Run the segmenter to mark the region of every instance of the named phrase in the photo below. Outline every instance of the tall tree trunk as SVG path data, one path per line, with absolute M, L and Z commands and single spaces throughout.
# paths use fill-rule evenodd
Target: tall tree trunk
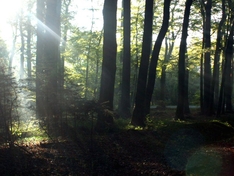
M 202 40 L 202 50 L 200 64 L 200 106 L 201 114 L 204 114 L 204 52 L 203 52 L 205 45 L 205 32 L 204 34 L 205 28 L 205 14 L 204 3 L 202 3 L 204 1 L 201 1 L 201 8 L 202 22 L 203 35 Z
M 19 76 L 20 74 L 20 79 L 23 79 L 24 77 L 24 59 L 25 43 L 24 37 L 23 26 L 23 14 L 21 9 L 21 14 L 19 24 L 20 22 L 19 26 L 20 24 L 20 30 L 21 44 L 20 53 L 21 51 L 20 56 L 20 69 L 19 74 L 20 72 Z
M 205 49 L 204 68 L 204 110 L 205 114 L 209 115 L 212 113 L 210 112 L 209 112 L 211 104 L 210 100 L 211 94 L 211 59 L 210 55 L 211 45 L 211 32 L 210 34 L 211 28 L 211 16 L 212 0 L 207 0 L 206 4 L 205 5 L 205 32 L 204 30 L 205 36 Z
M 227 41 L 227 45 L 225 51 L 225 58 L 223 71 L 221 84 L 220 91 L 219 101 L 217 111 L 217 116 L 219 117 L 222 111 L 226 104 L 226 111 L 229 112 L 233 112 L 232 101 L 232 79 L 233 79 L 232 75 L 233 73 L 231 71 L 233 55 L 233 42 L 234 26 L 234 22 L 232 21 L 233 24 L 232 25 Z
M 61 55 L 60 59 L 58 63 L 58 99 L 59 113 L 58 111 L 60 122 L 62 123 L 63 112 L 64 106 L 64 86 L 65 78 L 64 80 L 65 68 L 65 55 L 67 44 L 67 38 L 69 27 L 69 7 L 71 3 L 71 0 L 63 0 L 62 6 L 63 5 L 65 9 L 64 10 L 64 20 L 65 18 L 64 24 L 63 31 L 61 32 L 63 36 L 62 35 L 63 40 L 60 42 L 62 42 L 61 51 Z
M 12 69 L 12 67 L 13 59 L 15 55 L 15 49 L 17 38 L 18 23 L 18 21 L 14 24 L 16 25 L 12 25 L 13 38 L 12 42 L 12 46 L 9 59 L 8 73 L 11 73 Z
M 46 20 L 45 22 L 47 27 L 45 33 L 46 37 L 45 42 L 45 47 L 44 52 L 46 60 L 46 71 L 45 69 L 46 77 L 46 105 L 47 115 L 49 119 L 55 122 L 57 122 L 59 109 L 58 108 L 58 77 L 59 79 L 58 69 L 60 58 L 60 24 L 61 4 L 61 0 L 47 0 L 46 7 L 47 7 L 46 12 Z
M 44 88 L 43 84 L 44 80 L 45 60 L 44 55 L 44 37 L 45 39 L 44 32 L 43 33 L 44 29 L 43 21 L 44 23 L 45 5 L 45 0 L 37 0 L 37 44 L 36 49 L 37 47 L 36 54 L 36 106 L 37 118 L 43 118 L 46 116 L 45 107 L 44 93 Z
M 130 118 L 131 113 L 130 112 L 130 75 L 131 69 L 130 65 L 131 59 L 131 53 L 130 55 L 131 50 L 130 46 L 131 32 L 130 34 L 131 28 L 130 30 L 131 25 L 130 24 L 131 20 L 130 11 L 131 13 L 130 7 L 131 1 L 129 0 L 124 0 L 123 3 L 123 8 L 124 12 L 123 17 L 124 36 L 123 51 L 123 65 L 122 78 L 121 97 L 121 101 L 119 110 L 120 112 L 121 117 L 126 118 Z
M 170 0 L 164 0 L 164 9 L 163 16 L 164 14 L 162 26 L 159 33 L 155 43 L 151 59 L 151 62 L 149 68 L 148 82 L 147 85 L 145 101 L 145 115 L 149 114 L 150 112 L 150 104 L 154 88 L 155 81 L 156 75 L 156 69 L 159 56 L 159 53 L 161 48 L 162 42 L 165 36 L 169 26 L 170 12 Z
M 164 59 L 162 67 L 160 82 L 160 101 L 164 107 L 163 108 L 167 107 L 166 106 L 165 102 L 166 88 L 166 72 L 167 64 L 172 56 L 172 52 L 174 48 L 175 41 L 177 37 L 180 32 L 181 28 L 178 29 L 175 34 L 174 27 L 175 17 L 175 10 L 178 4 L 178 1 L 175 1 L 174 6 L 170 8 L 171 18 L 169 26 L 171 26 L 171 30 L 169 31 L 168 32 L 168 37 L 165 37 L 165 52 Z
M 31 24 L 30 17 L 28 17 L 27 22 L 27 77 L 29 80 L 29 82 L 31 82 L 32 74 L 31 57 L 32 59 L 31 46 L 32 30 L 30 29 L 32 28 Z
M 104 24 L 103 57 L 102 67 L 101 82 L 100 93 L 99 102 L 106 105 L 106 106 L 109 110 L 113 110 L 114 87 L 115 83 L 116 63 L 117 44 L 116 43 L 116 22 L 117 4 L 117 0 L 111 0 L 113 1 L 105 0 L 103 12 Z M 99 129 L 105 128 L 107 124 L 112 125 L 113 123 L 113 118 L 112 116 L 104 113 L 99 112 L 96 128 Z
M 137 85 L 139 66 L 139 48 L 138 50 L 139 43 L 138 45 L 139 41 L 139 38 L 137 37 L 139 34 L 139 29 L 138 24 L 140 11 L 140 7 L 138 7 L 137 12 L 137 14 L 134 28 L 136 29 L 135 42 L 136 49 L 135 50 L 134 65 L 133 76 L 133 89 L 131 95 L 131 109 L 133 109 L 136 95 L 137 88 L 136 84 Z
M 143 37 L 142 52 L 138 77 L 137 88 L 136 96 L 135 101 L 135 106 L 133 112 L 131 123 L 136 126 L 145 126 L 145 114 L 144 107 L 146 88 L 148 68 L 150 55 L 151 51 L 152 35 L 153 15 L 154 4 L 154 0 L 146 0 L 145 10 L 144 29 Z
M 98 81 L 99 69 L 100 57 L 100 53 L 98 49 L 97 48 L 95 53 L 96 55 L 96 65 L 95 74 L 96 72 L 95 77 L 95 82 L 94 95 L 95 99 L 98 99 L 98 91 L 99 93 L 98 85 Z M 103 38 L 103 30 L 102 30 L 98 39 L 98 43 L 97 47 L 98 46 L 100 45 Z
M 230 31 L 227 43 L 227 45 L 226 49 L 225 54 L 227 65 L 227 74 L 225 74 L 226 78 L 226 80 L 224 86 L 225 86 L 224 93 L 225 98 L 226 102 L 226 112 L 230 112 L 233 113 L 232 99 L 233 81 L 233 46 L 234 26 L 234 15 L 231 16 L 233 16 L 230 21 L 231 21 L 232 25 Z
M 185 62 L 185 80 L 184 95 L 184 113 L 186 114 L 190 114 L 189 99 L 189 90 L 188 92 L 189 88 L 189 73 L 188 62 L 188 58 L 187 45 L 186 47 Z
M 226 16 L 225 0 L 222 0 L 222 17 L 218 27 L 216 43 L 216 46 L 214 58 L 213 75 L 212 79 L 211 96 L 210 105 L 211 103 L 210 109 L 211 107 L 210 111 L 213 115 L 214 111 L 215 108 L 216 110 L 218 103 L 218 98 L 219 84 L 219 80 L 220 62 L 220 57 L 222 45 L 223 29 L 224 23 L 225 25 L 226 18 L 227 14 Z
M 162 109 L 166 108 L 165 102 L 166 86 L 166 65 L 170 57 L 169 53 L 168 55 L 169 51 L 168 51 L 169 49 L 168 40 L 166 36 L 165 38 L 165 52 L 164 59 L 161 72 L 160 85 L 160 98 L 159 96 L 160 101 L 159 104 L 160 108 L 164 108 Z
M 193 0 L 187 0 L 184 14 L 183 24 L 182 31 L 182 35 L 181 40 L 179 53 L 178 70 L 178 102 L 177 106 L 175 119 L 178 119 L 183 120 L 184 118 L 184 108 L 185 98 L 184 100 L 185 94 L 185 58 L 187 44 L 186 43 L 187 38 L 188 34 L 188 30 L 189 22 L 190 11 Z
M 92 15 L 91 26 L 89 34 L 90 34 L 89 42 L 88 47 L 86 59 L 87 59 L 86 66 L 86 73 L 85 88 L 85 99 L 88 99 L 89 95 L 88 97 L 89 83 L 89 71 L 90 55 L 92 42 L 93 36 L 92 38 L 93 31 L 93 27 L 95 22 L 94 21 L 94 10 L 92 5 L 91 9 L 92 7 L 91 11 L 92 9 Z

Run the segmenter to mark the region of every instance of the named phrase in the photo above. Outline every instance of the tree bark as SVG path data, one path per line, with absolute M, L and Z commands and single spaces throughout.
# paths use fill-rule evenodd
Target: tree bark
M 58 69 L 60 58 L 60 32 L 61 34 L 60 26 L 61 4 L 61 0 L 47 0 L 46 7 L 47 7 L 46 12 L 46 18 L 45 22 L 47 27 L 45 33 L 46 37 L 45 41 L 45 47 L 44 52 L 46 60 L 46 71 L 45 69 L 46 77 L 46 103 L 47 115 L 49 118 L 53 118 L 53 120 L 57 120 L 58 118 L 58 111 L 59 113 L 58 104 L 58 82 L 59 76 Z
M 219 80 L 220 62 L 220 57 L 222 45 L 223 29 L 224 23 L 225 25 L 226 18 L 227 14 L 226 16 L 225 0 L 222 0 L 222 17 L 220 22 L 219 25 L 217 33 L 216 46 L 214 58 L 213 75 L 212 79 L 211 96 L 210 104 L 211 104 L 210 108 L 212 108 L 208 111 L 213 114 L 218 105 L 218 98 L 219 84 Z
M 229 112 L 233 112 L 232 99 L 232 90 L 233 76 L 233 72 L 231 67 L 234 65 L 232 65 L 233 59 L 233 44 L 234 26 L 233 17 L 232 15 L 232 20 L 229 20 L 232 22 L 230 32 L 227 39 L 227 43 L 224 56 L 225 58 L 224 64 L 222 77 L 220 91 L 218 106 L 217 111 L 217 116 L 218 118 L 221 114 L 221 112 L 225 112 L 225 111 Z M 225 107 L 226 104 L 226 109 Z
M 209 112 L 211 104 L 210 98 L 211 96 L 211 59 L 210 55 L 211 45 L 211 32 L 210 34 L 211 28 L 211 16 L 212 0 L 207 0 L 207 2 L 205 5 L 205 32 L 204 30 L 205 36 L 205 49 L 204 68 L 204 110 L 205 114 L 209 115 L 212 113 L 210 112 Z
M 184 120 L 184 115 L 185 91 L 185 57 L 187 45 L 186 42 L 188 34 L 188 30 L 189 22 L 190 11 L 193 0 L 187 0 L 184 14 L 183 24 L 182 31 L 182 35 L 181 40 L 179 53 L 178 72 L 178 102 L 177 106 L 175 119 L 177 120 L 180 119 L 180 120 Z
M 145 125 L 145 113 L 144 109 L 145 105 L 144 103 L 146 90 L 146 84 L 148 69 L 150 54 L 151 52 L 152 34 L 153 18 L 154 0 L 146 0 L 145 10 L 144 29 L 143 37 L 142 52 L 138 77 L 137 86 L 137 90 L 135 100 L 135 106 L 133 112 L 131 123 L 136 126 L 140 126 L 144 127 Z
M 121 101 L 119 110 L 120 112 L 120 116 L 124 118 L 130 118 L 131 113 L 130 108 L 130 77 L 131 69 L 130 65 L 131 61 L 131 53 L 130 55 L 131 50 L 130 46 L 131 32 L 130 34 L 131 28 L 130 30 L 131 24 L 130 26 L 131 20 L 131 15 L 130 17 L 131 11 L 131 5 L 130 7 L 131 1 L 129 0 L 124 0 L 123 3 L 123 25 L 124 29 L 123 36 L 124 34 L 123 53 L 123 65 L 122 78 L 121 97 Z
M 44 77 L 45 62 L 44 53 L 44 37 L 45 39 L 44 32 L 44 26 L 43 24 L 45 16 L 44 17 L 45 11 L 45 0 L 37 0 L 37 44 L 36 49 L 37 47 L 36 54 L 36 106 L 37 118 L 44 118 L 46 115 L 45 109 L 44 91 L 44 85 L 43 87 Z
M 101 104 L 105 104 L 106 108 L 112 111 L 113 109 L 114 87 L 115 83 L 116 65 L 116 55 L 117 51 L 116 36 L 116 20 L 117 4 L 117 0 L 109 1 L 110 0 L 105 0 L 103 12 L 104 24 L 103 57 L 102 67 L 101 80 L 100 94 L 99 101 Z M 97 130 L 108 127 L 106 126 L 108 125 L 112 125 L 113 123 L 113 118 L 111 115 L 100 112 L 98 116 L 96 127 Z
M 159 33 L 155 43 L 151 59 L 151 62 L 149 68 L 148 82 L 147 85 L 145 103 L 145 115 L 149 114 L 150 112 L 150 104 L 154 88 L 155 81 L 156 75 L 156 70 L 157 64 L 159 57 L 159 53 L 161 48 L 162 42 L 165 36 L 169 26 L 170 12 L 170 5 L 171 1 L 169 0 L 165 0 L 164 3 L 164 10 L 163 14 L 164 14 L 162 26 Z
M 23 14 L 21 9 L 21 14 L 19 24 L 20 30 L 19 28 L 20 32 L 21 43 L 20 52 L 20 72 L 19 70 L 20 79 L 23 79 L 24 77 L 24 60 L 25 44 L 24 36 L 23 27 Z
M 32 32 L 31 28 L 32 28 L 30 20 L 30 17 L 28 17 L 27 24 L 27 77 L 29 80 L 30 83 L 31 81 L 32 75 L 31 60 L 32 56 L 31 49 L 31 44 Z

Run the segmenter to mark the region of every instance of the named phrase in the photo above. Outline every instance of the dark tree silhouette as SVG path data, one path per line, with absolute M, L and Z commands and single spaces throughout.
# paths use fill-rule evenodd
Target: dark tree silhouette
M 204 34 L 205 32 L 205 42 L 204 49 L 205 47 L 204 65 L 204 113 L 210 116 L 211 112 L 209 112 L 211 104 L 210 100 L 211 94 L 211 59 L 210 55 L 211 43 L 211 32 L 210 34 L 211 28 L 211 16 L 212 0 L 208 0 L 206 1 L 208 2 L 204 3 L 205 11 L 205 29 Z
M 183 120 L 184 119 L 184 115 L 185 91 L 185 61 L 186 55 L 185 57 L 186 51 L 186 42 L 188 34 L 188 30 L 189 22 L 190 11 L 193 0 L 187 0 L 184 14 L 183 24 L 182 31 L 182 35 L 180 44 L 179 57 L 178 68 L 179 66 L 178 75 L 178 102 L 177 106 L 175 119 L 179 119 Z
M 104 23 L 104 33 L 103 54 L 103 60 L 102 65 L 101 82 L 100 93 L 99 102 L 105 105 L 109 110 L 113 110 L 114 84 L 115 84 L 116 62 L 116 54 L 117 50 L 116 37 L 116 18 L 117 4 L 117 0 L 109 1 L 110 0 L 105 0 L 104 5 L 103 13 Z M 113 117 L 110 115 L 103 113 L 99 113 L 97 122 L 96 127 L 97 129 L 101 129 L 103 126 L 104 128 L 106 124 L 112 124 L 113 122 Z
M 231 1 L 228 1 L 230 10 L 232 12 L 229 21 L 230 27 L 229 34 L 227 38 L 225 51 L 224 55 L 225 57 L 223 70 L 221 84 L 219 98 L 218 106 L 217 111 L 217 116 L 219 117 L 222 111 L 231 112 L 232 114 L 233 110 L 232 102 L 233 76 L 233 45 L 234 25 L 234 16 L 231 4 L 232 4 Z
M 143 40 L 142 49 L 142 53 L 141 58 L 139 71 L 137 85 L 137 90 L 135 100 L 135 106 L 133 112 L 131 123 L 136 126 L 145 126 L 144 119 L 145 121 L 144 104 L 146 87 L 147 79 L 148 68 L 150 55 L 151 51 L 152 35 L 153 15 L 154 0 L 146 0 L 145 10 L 144 29 Z
M 129 0 L 124 0 L 123 3 L 123 12 L 124 10 L 123 19 L 124 34 L 123 53 L 123 64 L 122 79 L 121 96 L 120 105 L 119 109 L 121 117 L 125 118 L 129 118 L 131 114 L 130 111 L 130 77 L 131 69 L 130 64 L 131 60 L 131 56 L 130 51 L 131 53 L 130 44 L 130 40 L 131 38 L 130 31 L 131 24 L 130 26 L 131 19 L 130 12 L 130 5 L 131 1 Z
M 145 101 L 145 115 L 149 114 L 150 112 L 150 104 L 154 88 L 155 81 L 156 75 L 156 69 L 159 57 L 159 53 L 161 48 L 162 42 L 165 36 L 168 29 L 170 16 L 170 0 L 164 0 L 164 10 L 163 14 L 164 14 L 162 26 L 159 33 L 155 43 L 153 51 L 149 68 L 148 82 L 147 85 Z
M 213 75 L 212 79 L 210 103 L 211 104 L 210 108 L 212 109 L 208 110 L 212 113 L 214 113 L 214 109 L 217 108 L 218 101 L 219 87 L 219 80 L 220 62 L 220 57 L 222 45 L 223 31 L 223 27 L 225 23 L 227 14 L 226 16 L 225 0 L 222 0 L 222 17 L 218 27 L 217 33 L 216 46 L 214 58 Z
M 225 60 L 222 77 L 221 85 L 220 90 L 219 101 L 217 111 L 217 116 L 221 116 L 220 115 L 223 109 L 224 105 L 226 105 L 226 111 L 231 112 L 233 112 L 232 102 L 231 101 L 232 91 L 231 78 L 232 80 L 231 67 L 231 61 L 233 57 L 233 34 L 234 26 L 233 24 L 227 41 L 227 46 L 225 52 Z

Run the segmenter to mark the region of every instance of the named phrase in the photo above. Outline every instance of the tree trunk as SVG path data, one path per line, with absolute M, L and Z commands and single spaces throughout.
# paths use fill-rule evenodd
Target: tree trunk
M 204 55 L 203 51 L 202 52 L 201 54 L 200 67 L 200 106 L 201 114 L 204 114 Z M 205 14 L 204 3 L 201 3 L 201 7 L 202 23 L 203 33 L 202 42 L 202 51 L 203 50 L 204 50 L 205 44 L 205 32 L 204 34 L 205 28 Z
M 100 57 L 100 53 L 98 49 L 96 49 L 96 67 L 95 74 L 96 72 L 95 77 L 95 82 L 94 95 L 95 99 L 98 99 L 98 91 L 99 93 L 98 85 L 98 81 L 99 69 Z M 97 45 L 98 47 L 101 43 L 103 36 L 103 30 L 102 30 L 98 39 L 98 45 Z
M 123 17 L 124 36 L 123 51 L 123 62 L 122 81 L 120 106 L 119 110 L 120 112 L 120 116 L 124 118 L 130 118 L 131 113 L 130 108 L 130 77 L 131 69 L 130 65 L 131 59 L 131 53 L 130 55 L 131 50 L 130 46 L 131 32 L 130 34 L 131 28 L 130 30 L 131 25 L 130 24 L 131 20 L 130 11 L 131 13 L 130 7 L 131 1 L 129 0 L 124 0 L 123 3 L 123 8 L 124 12 Z
M 46 40 L 44 52 L 46 60 L 46 94 L 47 108 L 46 106 L 47 112 L 47 116 L 53 120 L 57 121 L 59 109 L 58 108 L 58 77 L 59 79 L 58 69 L 60 58 L 60 24 L 61 4 L 61 0 L 47 0 L 46 8 L 47 6 L 46 15 L 46 25 L 48 28 L 45 33 L 46 37 L 45 42 Z
M 233 44 L 234 26 L 234 22 L 231 23 L 233 23 L 231 28 L 230 31 L 227 43 L 227 45 L 225 53 L 226 60 L 227 64 L 226 63 L 227 74 L 223 75 L 226 77 L 224 85 L 225 86 L 224 93 L 225 98 L 226 102 L 226 112 L 233 113 L 232 98 L 233 80 L 233 67 L 232 69 L 233 63 Z M 229 21 L 231 21 L 234 19 L 232 18 L 233 19 Z
M 219 101 L 217 111 L 217 116 L 219 117 L 222 111 L 222 109 L 226 109 L 226 111 L 229 112 L 233 112 L 232 101 L 232 88 L 233 76 L 232 78 L 233 73 L 231 67 L 232 67 L 233 51 L 233 40 L 234 28 L 234 24 L 232 20 L 232 24 L 229 35 L 227 40 L 227 44 L 225 52 L 225 58 L 223 72 L 221 84 L 220 91 Z M 226 104 L 226 108 L 225 107 Z
M 99 101 L 101 104 L 105 104 L 106 108 L 110 110 L 113 110 L 114 87 L 115 83 L 116 63 L 117 44 L 116 43 L 116 20 L 117 4 L 117 0 L 109 1 L 110 0 L 105 0 L 103 12 L 104 24 L 103 57 L 102 68 L 101 81 L 100 94 Z M 99 130 L 107 127 L 107 125 L 112 125 L 113 123 L 113 118 L 110 114 L 99 113 L 98 116 L 96 127 L 97 130 Z
M 31 47 L 32 29 L 31 31 L 32 25 L 31 27 L 30 17 L 28 17 L 27 24 L 27 77 L 29 80 L 29 84 L 32 80 L 31 81 L 32 76 L 31 59 L 32 58 Z
M 136 96 L 135 101 L 135 106 L 133 112 L 131 123 L 136 126 L 140 126 L 144 127 L 145 125 L 145 117 L 144 104 L 146 88 L 146 84 L 148 69 L 150 53 L 151 53 L 152 33 L 153 18 L 154 0 L 146 0 L 145 10 L 144 29 L 143 37 L 142 52 L 138 77 L 137 88 Z
M 164 3 L 164 14 L 162 26 L 159 33 L 155 43 L 151 59 L 151 61 L 149 69 L 148 81 L 147 85 L 145 103 L 145 115 L 149 114 L 150 112 L 150 104 L 154 88 L 155 81 L 156 75 L 156 69 L 159 56 L 159 53 L 161 48 L 162 42 L 165 36 L 169 26 L 170 12 L 170 5 L 171 1 L 169 0 L 165 0 Z
M 222 0 L 222 17 L 220 22 L 219 25 L 217 33 L 216 46 L 214 58 L 213 75 L 212 79 L 211 96 L 210 104 L 211 104 L 210 108 L 212 109 L 208 110 L 213 114 L 216 108 L 217 108 L 218 102 L 218 98 L 219 84 L 219 80 L 220 62 L 220 57 L 222 45 L 223 29 L 224 24 L 226 20 L 226 19 L 225 0 Z
M 211 105 L 210 96 L 211 98 L 211 59 L 210 55 L 211 45 L 211 32 L 210 34 L 211 28 L 211 16 L 212 0 L 207 0 L 207 2 L 205 5 L 205 29 L 204 34 L 205 32 L 205 49 L 204 68 L 204 110 L 205 114 L 209 115 L 212 113 L 210 112 L 209 112 Z
M 23 15 L 21 11 L 20 22 L 19 20 L 20 34 L 21 40 L 20 55 L 20 72 L 19 70 L 20 79 L 23 79 L 24 77 L 24 59 L 25 43 L 23 29 Z
M 46 115 L 45 109 L 44 90 L 43 81 L 44 83 L 44 72 L 45 66 L 44 49 L 44 26 L 43 26 L 45 10 L 45 1 L 43 0 L 37 0 L 37 20 L 38 18 L 37 25 L 37 44 L 36 49 L 37 47 L 36 54 L 36 106 L 37 118 L 44 118 Z
M 184 14 L 184 17 L 182 31 L 182 35 L 181 40 L 179 53 L 178 72 L 178 102 L 177 106 L 175 119 L 177 120 L 178 119 L 182 120 L 184 119 L 184 115 L 185 91 L 185 61 L 186 55 L 185 57 L 187 45 L 186 42 L 188 34 L 188 30 L 189 22 L 190 11 L 193 0 L 187 0 Z

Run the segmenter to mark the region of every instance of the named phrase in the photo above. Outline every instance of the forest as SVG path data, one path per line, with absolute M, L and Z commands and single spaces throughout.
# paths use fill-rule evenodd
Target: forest
M 234 4 L 233 0 L 105 0 L 10 0 L 6 2 L 0 2 L 0 175 L 117 175 L 214 176 L 234 176 L 234 111 L 233 107 L 234 37 Z

